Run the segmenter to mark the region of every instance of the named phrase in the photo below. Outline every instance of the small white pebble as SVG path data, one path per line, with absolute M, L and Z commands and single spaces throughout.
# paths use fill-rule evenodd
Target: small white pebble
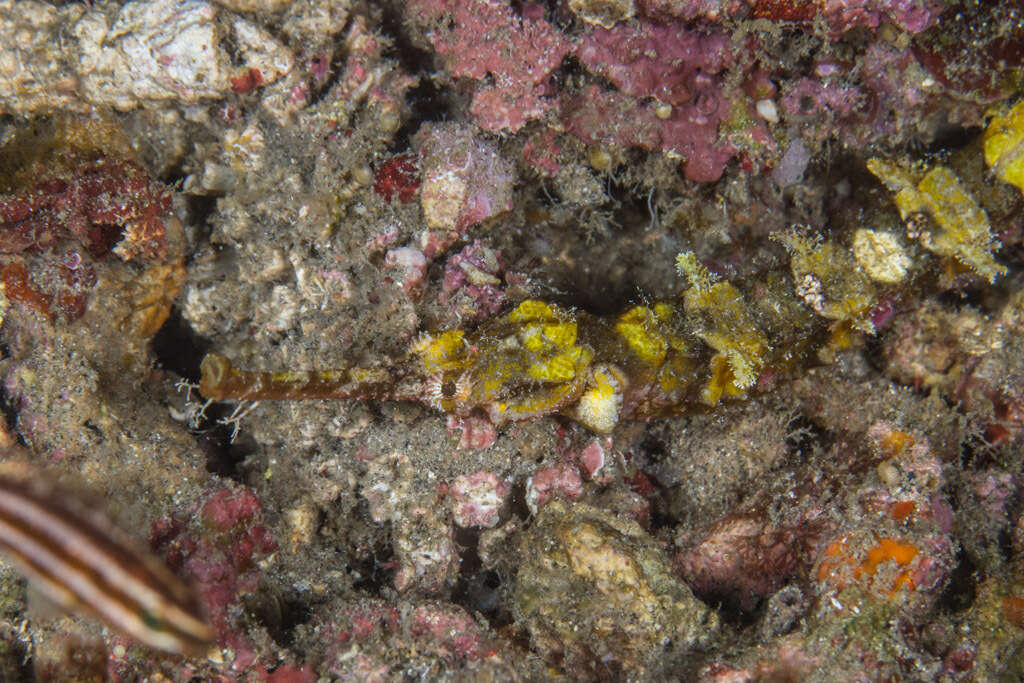
M 895 486 L 899 483 L 901 478 L 899 469 L 889 461 L 882 461 L 877 466 L 876 471 L 881 481 L 887 486 L 891 487 Z
M 759 115 L 765 120 L 771 123 L 779 123 L 779 118 L 777 108 L 773 100 L 769 99 L 763 99 L 756 102 L 756 109 Z
M 364 165 L 355 167 L 351 172 L 352 178 L 359 184 L 365 186 L 369 185 L 373 180 L 373 171 L 367 166 Z
M 672 113 L 672 105 L 668 103 L 659 103 L 655 109 L 656 116 L 660 119 L 665 120 L 671 117 Z

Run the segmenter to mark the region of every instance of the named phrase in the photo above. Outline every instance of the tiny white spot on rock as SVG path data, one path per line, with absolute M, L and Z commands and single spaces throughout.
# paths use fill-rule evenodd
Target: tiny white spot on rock
M 756 109 L 759 115 L 765 120 L 771 123 L 778 123 L 779 121 L 778 110 L 773 100 L 769 99 L 761 99 L 756 104 Z

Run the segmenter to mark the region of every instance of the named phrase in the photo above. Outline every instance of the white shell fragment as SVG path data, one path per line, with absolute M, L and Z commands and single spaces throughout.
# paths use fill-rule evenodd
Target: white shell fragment
M 262 29 L 206 0 L 138 0 L 123 4 L 100 4 L 88 9 L 81 5 L 54 7 L 29 0 L 0 0 L 0 102 L 0 113 L 38 114 L 61 109 L 85 110 L 100 105 L 125 110 L 160 101 L 188 104 L 225 97 L 232 92 L 232 79 L 255 69 L 260 71 L 260 84 L 273 83 L 291 70 L 295 59 L 290 51 Z M 242 65 L 233 65 L 230 50 L 241 57 Z
M 852 245 L 854 256 L 858 264 L 872 280 L 886 284 L 897 284 L 905 279 L 912 262 L 896 235 L 890 232 L 860 229 L 855 232 Z
M 762 99 L 756 102 L 756 110 L 761 118 L 770 123 L 778 123 L 780 120 L 777 108 L 773 100 L 769 99 Z
M 85 98 L 129 110 L 140 100 L 183 99 L 190 102 L 205 97 L 217 97 L 229 88 L 230 63 L 227 54 L 219 48 L 221 41 L 215 21 L 216 11 L 214 6 L 202 0 L 159 0 L 150 3 L 132 2 L 125 4 L 112 22 L 104 11 L 89 11 L 71 29 L 71 34 L 79 39 L 79 83 Z

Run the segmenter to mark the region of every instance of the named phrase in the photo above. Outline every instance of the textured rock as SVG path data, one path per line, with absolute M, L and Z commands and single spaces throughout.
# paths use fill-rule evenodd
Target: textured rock
M 567 505 L 555 500 L 545 507 L 523 539 L 520 550 L 522 557 L 514 595 L 516 609 L 530 633 L 534 646 L 550 657 L 559 652 L 570 675 L 579 676 L 593 666 L 614 662 L 633 675 L 642 674 L 650 665 L 674 651 L 684 651 L 711 643 L 718 631 L 718 617 L 694 597 L 687 587 L 669 573 L 656 546 L 635 522 L 620 519 L 606 511 L 583 504 Z

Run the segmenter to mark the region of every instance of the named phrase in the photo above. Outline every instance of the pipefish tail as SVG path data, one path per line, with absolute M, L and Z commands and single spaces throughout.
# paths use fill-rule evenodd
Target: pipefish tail
M 79 497 L 36 476 L 0 473 L 0 548 L 45 596 L 64 609 L 89 612 L 121 632 L 157 649 L 173 653 L 199 653 L 208 645 L 213 635 L 202 614 L 193 592 L 156 557 L 145 551 L 98 510 L 83 503 Z

